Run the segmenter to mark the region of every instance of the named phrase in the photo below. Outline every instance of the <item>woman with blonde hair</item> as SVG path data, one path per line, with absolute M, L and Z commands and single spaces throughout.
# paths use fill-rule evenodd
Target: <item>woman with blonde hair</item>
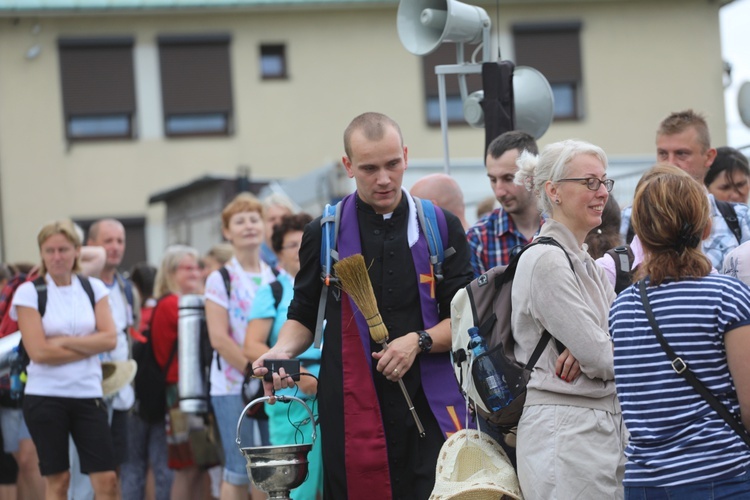
M 711 232 L 710 206 L 704 187 L 679 168 L 659 165 L 661 172 L 639 185 L 633 205 L 632 222 L 646 255 L 637 272 L 639 282 L 620 293 L 611 310 L 609 323 L 614 341 L 615 380 L 626 424 L 630 432 L 630 441 L 626 449 L 625 496 L 631 499 L 664 498 L 747 498 L 750 494 L 750 441 L 745 430 L 750 426 L 750 329 L 750 287 L 733 277 L 711 273 L 712 265 L 701 249 L 701 243 Z M 726 421 L 684 376 L 689 370 L 730 414 Z M 672 349 L 680 361 L 672 361 L 667 349 Z M 654 318 L 648 318 L 647 305 Z
M 171 491 L 171 499 L 200 498 L 208 487 L 208 475 L 205 470 L 198 467 L 190 443 L 189 436 L 192 431 L 204 429 L 204 420 L 197 415 L 185 414 L 180 411 L 178 389 L 179 367 L 177 354 L 179 305 L 179 296 L 199 293 L 202 286 L 197 249 L 182 245 L 174 245 L 167 248 L 155 279 L 154 294 L 158 301 L 153 310 L 151 324 L 151 340 L 156 361 L 164 369 L 166 384 L 166 405 L 167 409 L 166 422 L 167 458 L 168 466 L 175 471 Z
M 102 399 L 102 372 L 99 354 L 113 349 L 116 344 L 116 330 L 107 299 L 108 289 L 99 279 L 79 276 L 81 241 L 70 220 L 61 220 L 44 225 L 37 238 L 42 261 L 38 279 L 21 285 L 15 293 L 10 312 L 11 318 L 18 321 L 24 346 L 31 361 L 27 368 L 27 380 L 23 404 L 24 418 L 38 453 L 40 470 L 46 481 L 46 498 L 66 499 L 70 481 L 69 436 L 73 438 L 79 454 L 81 471 L 88 475 L 97 498 L 117 498 L 119 493 L 113 444 L 107 418 L 107 411 Z
M 612 346 L 607 327 L 608 310 L 615 294 L 603 271 L 585 250 L 584 241 L 590 231 L 601 224 L 602 214 L 614 182 L 606 177 L 607 157 L 599 147 L 580 141 L 568 140 L 547 145 L 538 156 L 525 152 L 519 157 L 516 182 L 535 193 L 546 219 L 536 240 L 547 236 L 560 245 L 538 244 L 526 250 L 519 258 L 513 289 L 512 321 L 516 358 L 523 362 L 529 359 L 546 331 L 552 336 L 531 373 L 525 406 L 517 428 L 517 460 L 519 480 L 525 499 L 570 498 L 621 498 L 626 433 L 615 391 Z
M 208 278 L 205 289 L 207 326 L 211 344 L 216 352 L 212 362 L 210 376 L 210 389 L 211 403 L 216 414 L 219 432 L 226 454 L 226 459 L 220 495 L 221 500 L 235 499 L 246 500 L 250 482 L 247 474 L 245 458 L 238 451 L 235 443 L 237 419 L 245 406 L 241 394 L 244 372 L 249 360 L 242 354 L 248 320 L 257 290 L 263 285 L 275 280 L 275 271 L 260 258 L 260 247 L 265 237 L 264 210 L 262 204 L 250 193 L 242 193 L 227 205 L 222 212 L 223 235 L 231 244 L 234 250 L 234 257 L 220 270 L 214 271 Z M 243 446 L 256 446 L 269 443 L 268 420 L 251 419 L 243 424 L 241 439 Z M 260 443 L 256 437 L 256 428 L 260 436 Z

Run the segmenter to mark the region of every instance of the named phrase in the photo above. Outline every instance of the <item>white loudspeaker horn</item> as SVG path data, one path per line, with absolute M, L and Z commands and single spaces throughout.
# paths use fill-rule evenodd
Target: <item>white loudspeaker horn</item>
M 403 45 L 410 53 L 421 56 L 435 51 L 443 42 L 464 43 L 477 43 L 482 41 L 483 29 L 490 27 L 490 20 L 485 10 L 479 7 L 468 5 L 456 0 L 400 0 L 397 16 L 397 28 L 399 37 Z
M 741 120 L 745 125 L 745 126 L 750 127 L 750 82 L 744 82 L 741 86 L 738 93 L 738 109 Z
M 519 66 L 514 69 L 513 76 L 514 107 L 515 119 L 515 130 L 521 130 L 531 135 L 536 139 L 541 138 L 550 126 L 554 116 L 554 98 L 550 85 L 544 76 L 538 71 L 532 67 Z M 464 103 L 463 107 L 465 120 L 473 127 L 484 127 L 484 115 L 481 103 L 485 95 L 482 90 L 471 93 Z

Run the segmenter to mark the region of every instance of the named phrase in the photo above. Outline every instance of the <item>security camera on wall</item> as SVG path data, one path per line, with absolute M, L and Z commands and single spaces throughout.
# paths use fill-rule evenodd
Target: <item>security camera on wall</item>
M 466 120 L 473 126 L 484 127 L 487 133 L 486 144 L 492 139 L 492 135 L 515 129 L 524 130 L 538 139 L 545 133 L 552 121 L 554 104 L 551 88 L 542 74 L 532 68 L 513 68 L 513 64 L 508 61 L 499 61 L 491 55 L 490 46 L 491 20 L 484 9 L 454 0 L 401 0 L 397 16 L 397 31 L 403 46 L 412 54 L 423 56 L 435 51 L 444 43 L 458 43 L 457 62 L 453 65 L 440 65 L 435 67 L 438 85 L 441 131 L 443 136 L 445 171 L 449 171 L 449 159 L 447 129 L 447 109 L 445 87 L 445 75 L 457 75 Z M 463 61 L 463 44 L 482 44 L 482 62 Z M 468 95 L 465 77 L 470 74 L 481 74 L 485 90 Z M 493 110 L 486 118 L 486 110 Z

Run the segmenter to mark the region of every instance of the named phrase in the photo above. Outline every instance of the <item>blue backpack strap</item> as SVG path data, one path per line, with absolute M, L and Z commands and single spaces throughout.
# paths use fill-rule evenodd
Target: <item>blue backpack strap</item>
M 328 293 L 328 287 L 337 280 L 332 273 L 333 262 L 338 260 L 338 253 L 336 249 L 336 243 L 340 220 L 341 212 L 341 201 L 335 205 L 326 204 L 320 221 L 321 227 L 321 249 L 320 253 L 321 279 L 324 285 L 321 289 L 315 330 L 314 335 L 314 344 L 316 348 L 320 348 L 322 343 L 323 325 Z
M 452 247 L 446 249 L 443 244 L 448 238 L 447 224 L 444 215 L 440 209 L 434 205 L 431 201 L 413 197 L 416 206 L 419 223 L 424 230 L 428 245 L 433 272 L 436 282 L 440 282 L 444 279 L 442 267 L 445 258 L 449 257 L 455 253 L 455 249 Z
M 128 304 L 130 305 L 132 311 L 134 311 L 134 296 L 132 286 L 130 280 L 124 278 L 119 272 L 114 275 L 122 288 Z
M 124 278 L 119 272 L 115 273 L 115 278 L 117 282 L 119 287 L 122 289 L 127 302 L 130 308 L 130 325 L 132 326 L 136 325 L 136 317 L 135 302 L 133 290 L 131 280 Z

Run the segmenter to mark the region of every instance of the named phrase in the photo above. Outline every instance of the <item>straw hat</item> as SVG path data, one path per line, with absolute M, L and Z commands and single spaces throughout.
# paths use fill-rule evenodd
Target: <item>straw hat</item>
M 459 431 L 448 438 L 441 449 L 436 468 L 436 483 L 429 500 L 461 499 L 466 500 L 495 500 L 503 498 L 522 500 L 521 489 L 514 469 L 503 449 L 487 435 L 476 430 L 470 429 Z
M 102 386 L 103 396 L 111 396 L 127 385 L 132 382 L 137 371 L 137 364 L 133 359 L 125 361 L 106 361 L 101 363 L 102 369 Z
M 747 284 L 750 284 L 750 246 L 749 242 L 745 242 L 731 251 L 725 256 L 723 264 L 723 273 L 737 278 Z

